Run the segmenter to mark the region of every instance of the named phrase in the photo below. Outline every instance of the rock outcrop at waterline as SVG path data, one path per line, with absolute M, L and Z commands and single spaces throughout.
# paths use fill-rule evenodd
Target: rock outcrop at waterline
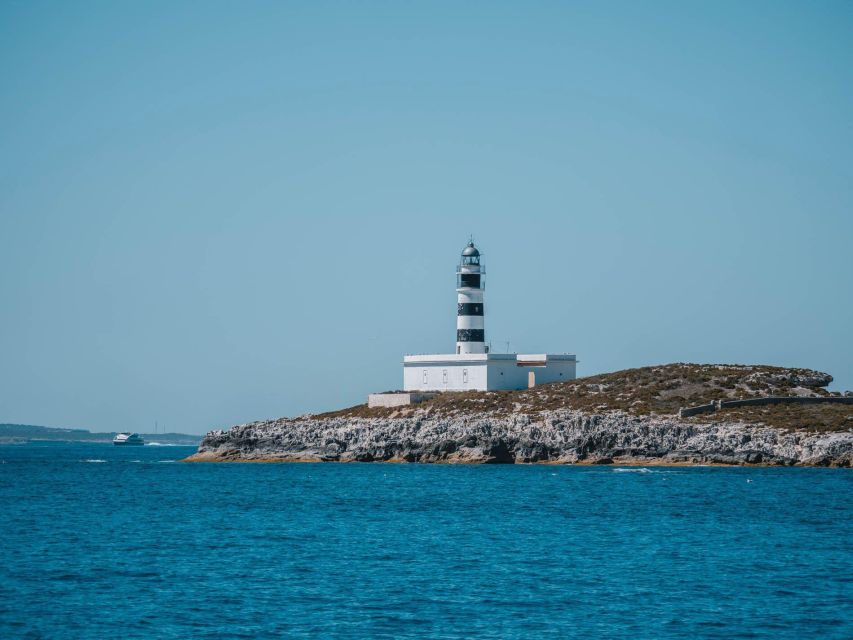
M 191 461 L 381 461 L 434 463 L 739 464 L 829 466 L 853 467 L 853 406 L 749 407 L 678 419 L 678 407 L 726 398 L 753 398 L 765 395 L 830 396 L 824 388 L 833 379 L 829 375 L 809 370 L 759 366 L 674 364 L 619 372 L 519 391 L 448 393 L 418 405 L 392 409 L 370 409 L 363 405 L 333 413 L 251 423 L 208 433 Z
M 733 423 L 693 424 L 665 417 L 636 417 L 617 411 L 597 416 L 574 410 L 559 410 L 535 417 L 515 414 L 501 418 L 495 416 L 376 418 L 285 419 L 240 425 L 226 431 L 209 432 L 191 460 L 244 461 L 388 461 L 434 463 L 538 463 L 739 464 L 849 466 L 853 463 L 853 434 L 785 432 L 772 427 Z

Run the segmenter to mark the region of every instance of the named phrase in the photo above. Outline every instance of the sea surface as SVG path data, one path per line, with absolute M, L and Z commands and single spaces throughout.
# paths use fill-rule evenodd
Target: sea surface
M 630 468 L 551 466 L 444 466 L 380 464 L 296 464 L 180 463 L 194 447 L 132 447 L 79 443 L 0 445 L 0 638 L 569 638 L 853 638 L 853 471 L 828 469 L 724 468 Z

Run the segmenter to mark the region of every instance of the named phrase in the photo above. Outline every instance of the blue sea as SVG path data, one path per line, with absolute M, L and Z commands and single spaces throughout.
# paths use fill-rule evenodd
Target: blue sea
M 120 448 L 99 444 L 0 445 L 0 638 L 685 638 L 853 638 L 853 474 L 850 470 L 751 468 L 635 468 L 544 466 L 448 466 L 377 464 L 181 464 L 193 447 Z

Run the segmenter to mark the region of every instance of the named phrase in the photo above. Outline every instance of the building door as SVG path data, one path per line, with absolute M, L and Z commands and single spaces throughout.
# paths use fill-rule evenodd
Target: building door
M 535 372 L 533 371 L 529 371 L 528 376 L 528 388 L 532 388 L 535 387 Z

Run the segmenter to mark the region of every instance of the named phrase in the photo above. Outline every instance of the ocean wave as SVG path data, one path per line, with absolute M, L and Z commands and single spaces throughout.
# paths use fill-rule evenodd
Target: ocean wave
M 85 460 L 81 460 L 81 462 L 88 463 L 106 463 L 107 461 L 103 459 L 83 459 Z
M 675 470 L 659 469 L 637 468 L 615 468 L 610 470 L 613 472 L 632 473 L 655 474 L 661 474 L 684 473 L 681 471 Z

